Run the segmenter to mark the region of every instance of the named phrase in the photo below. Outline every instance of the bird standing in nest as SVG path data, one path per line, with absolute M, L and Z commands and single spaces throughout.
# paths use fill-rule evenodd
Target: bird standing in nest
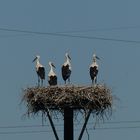
M 48 82 L 50 86 L 58 85 L 57 84 L 57 77 L 53 69 L 54 67 L 55 69 L 55 65 L 51 62 L 49 62 L 50 70 L 49 74 L 48 75 Z
M 97 54 L 93 54 L 93 61 L 91 65 L 90 66 L 90 75 L 92 82 L 92 84 L 96 84 L 97 83 L 97 79 L 98 71 L 99 70 L 98 67 L 99 67 L 96 61 L 96 59 L 100 60 L 100 58 L 95 55 Z
M 70 82 L 70 77 L 72 69 L 71 66 L 71 62 L 70 64 L 71 59 L 68 53 L 65 54 L 66 60 L 64 64 L 63 64 L 61 69 L 62 73 L 62 77 L 65 82 L 66 85 L 66 83 L 67 79 L 69 84 Z
M 40 85 L 40 80 L 41 82 L 41 86 L 43 86 L 43 80 L 45 80 L 45 69 L 43 65 L 42 64 L 41 65 L 39 61 L 40 57 L 38 54 L 33 61 L 34 63 L 36 60 L 36 70 L 38 77 L 38 88 Z

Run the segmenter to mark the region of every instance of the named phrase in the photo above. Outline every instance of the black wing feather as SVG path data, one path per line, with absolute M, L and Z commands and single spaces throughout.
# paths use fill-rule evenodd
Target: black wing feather
M 50 76 L 48 81 L 49 85 L 57 85 L 57 76 Z
M 41 79 L 45 79 L 45 68 L 43 67 L 39 67 L 37 73 Z
M 64 66 L 63 64 L 62 69 L 62 77 L 65 82 L 68 78 L 69 78 L 71 74 L 71 70 L 69 69 L 69 65 Z
M 92 80 L 97 76 L 98 72 L 98 70 L 96 66 L 92 67 L 90 67 L 90 75 Z

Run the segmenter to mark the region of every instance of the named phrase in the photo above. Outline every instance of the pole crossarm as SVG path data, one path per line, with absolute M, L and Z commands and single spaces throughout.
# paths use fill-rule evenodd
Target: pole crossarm
M 59 138 L 56 131 L 54 124 L 50 115 L 49 109 L 46 109 L 47 115 L 51 125 L 53 132 L 55 136 L 56 140 L 59 140 Z
M 90 109 L 89 111 L 86 117 L 85 116 L 85 121 L 80 134 L 78 140 L 81 140 L 83 135 L 86 128 L 86 126 L 88 122 L 90 115 L 92 111 Z

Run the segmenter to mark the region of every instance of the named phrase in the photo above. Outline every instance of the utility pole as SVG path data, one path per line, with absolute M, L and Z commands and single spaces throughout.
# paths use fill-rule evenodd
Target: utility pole
M 73 109 L 68 107 L 66 108 L 64 108 L 64 140 L 74 140 L 73 127 Z

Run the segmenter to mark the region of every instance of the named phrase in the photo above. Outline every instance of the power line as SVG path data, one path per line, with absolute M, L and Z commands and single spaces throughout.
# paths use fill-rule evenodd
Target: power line
M 108 130 L 121 129 L 139 129 L 140 127 L 140 126 L 123 126 L 119 127 L 110 127 L 96 128 L 90 128 L 87 130 Z
M 134 120 L 130 121 L 129 120 L 127 121 L 116 121 L 104 122 L 103 123 L 111 124 L 115 124 L 128 123 L 140 123 L 140 120 L 136 120 L 132 121 Z
M 15 125 L 11 126 L 0 126 L 0 129 L 7 129 L 22 128 L 33 128 L 44 127 L 48 127 L 51 125 L 21 125 L 15 126 L 17 125 L 13 126 Z M 116 121 L 106 122 L 102 122 L 102 124 L 125 124 L 136 123 L 140 123 L 140 120 L 135 120 L 137 121 Z M 63 124 L 55 124 L 55 126 L 63 126 Z M 95 123 L 93 122 L 89 122 L 88 125 L 92 125 Z M 74 125 L 84 125 L 81 123 L 77 123 Z M 101 122 L 100 123 L 101 125 Z
M 9 132 L 11 131 L 7 132 L 0 132 L 0 135 L 4 134 L 8 135 L 6 134 L 29 134 L 40 133 L 53 132 L 50 130 L 47 130 L 43 131 L 21 131 Z
M 0 126 L 0 129 L 10 129 L 23 128 L 32 128 L 45 127 L 49 127 L 51 125 L 14 125 L 16 126 L 12 125 L 14 126 L 10 125 L 12 126 Z M 55 126 L 63 126 L 63 124 L 55 124 Z
M 49 127 L 49 125 L 22 125 L 20 126 L 0 126 L 0 129 L 11 129 L 14 128 L 12 129 L 17 128 L 29 128 L 42 127 Z
M 24 33 L 31 34 L 40 35 L 55 36 L 60 37 L 75 38 L 84 39 L 95 40 L 110 41 L 116 42 L 131 43 L 140 44 L 140 41 L 134 40 L 128 40 L 120 39 L 110 38 L 100 37 L 88 36 L 74 35 L 66 34 L 58 33 L 44 32 L 31 31 L 27 30 L 13 29 L 4 28 L 0 28 L 1 31 L 13 32 Z
M 5 135 L 10 134 L 32 134 L 47 133 L 52 132 L 52 130 L 43 130 L 45 131 L 41 130 L 37 130 L 35 131 L 14 131 L 0 132 L 0 135 L 4 135 L 5 133 Z M 89 131 L 98 130 L 112 130 L 127 129 L 139 129 L 140 127 L 140 126 L 123 126 L 119 127 L 110 127 L 96 128 L 90 128 L 86 129 Z M 60 132 L 64 130 L 58 129 L 60 130 L 56 130 Z M 75 131 L 78 131 L 82 129 L 80 129 L 75 129 Z
M 66 31 L 54 32 L 57 33 L 81 33 L 90 32 L 94 32 L 107 31 L 121 30 L 135 29 L 140 29 L 140 26 L 122 26 L 118 27 L 106 28 L 89 29 L 81 30 L 72 30 Z

